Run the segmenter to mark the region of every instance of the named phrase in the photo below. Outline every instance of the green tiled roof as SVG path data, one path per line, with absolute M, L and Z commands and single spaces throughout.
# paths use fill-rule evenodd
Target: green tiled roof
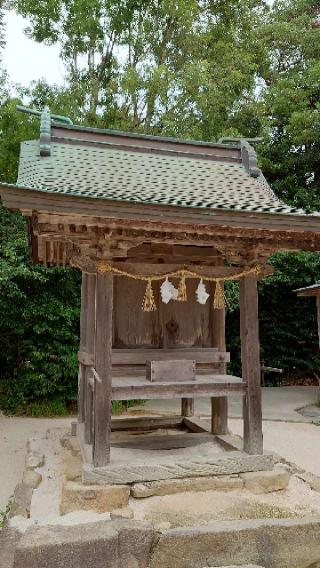
M 241 163 L 236 163 L 184 156 L 168 155 L 150 151 L 146 152 L 104 146 L 84 145 L 76 142 L 70 143 L 57 143 L 52 140 L 50 156 L 39 156 L 39 141 L 28 141 L 22 143 L 17 185 L 36 190 L 85 197 L 133 202 L 217 209 L 278 213 L 288 213 L 305 214 L 304 211 L 285 205 L 274 195 L 262 174 L 255 178 L 250 175 Z

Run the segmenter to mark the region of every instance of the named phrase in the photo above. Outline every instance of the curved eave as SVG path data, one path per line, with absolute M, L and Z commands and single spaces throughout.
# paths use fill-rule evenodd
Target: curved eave
M 181 224 L 189 224 L 194 226 L 213 225 L 246 229 L 267 230 L 273 233 L 283 231 L 293 234 L 301 232 L 320 236 L 320 214 L 305 214 L 273 213 L 207 208 L 200 208 L 182 206 L 147 203 L 139 203 L 132 201 L 124 201 L 75 196 L 71 194 L 63 194 L 41 190 L 36 190 L 11 184 L 0 183 L 0 194 L 4 206 L 11 210 L 19 210 L 25 215 L 31 215 L 33 211 L 64 215 L 76 215 L 84 218 L 91 217 L 102 220 L 106 218 L 140 220 L 164 223 L 168 225 Z

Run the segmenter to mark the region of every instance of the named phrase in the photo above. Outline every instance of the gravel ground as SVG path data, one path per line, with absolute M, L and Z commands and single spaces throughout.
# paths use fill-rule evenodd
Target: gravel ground
M 59 427 L 68 428 L 74 418 L 52 419 L 45 419 L 14 417 L 7 417 L 0 414 L 0 511 L 4 510 L 9 499 L 12 495 L 17 484 L 21 481 L 23 473 L 26 450 L 27 440 L 37 433 L 44 433 L 50 428 Z
M 281 454 L 286 459 L 315 474 L 320 476 L 320 427 L 306 422 L 300 414 L 296 413 L 295 409 L 311 403 L 316 399 L 318 390 L 313 387 L 274 389 L 265 389 L 263 409 L 264 417 L 270 418 L 263 423 L 265 449 Z M 68 428 L 74 417 L 59 419 L 45 419 L 6 417 L 0 414 L 0 511 L 4 509 L 17 484 L 21 481 L 23 471 L 27 440 L 37 432 L 44 434 L 48 428 Z M 230 418 L 230 428 L 236 434 L 242 434 L 242 420 Z M 159 411 L 163 410 L 163 401 L 159 401 Z M 292 416 L 300 422 L 291 422 Z
M 271 421 L 264 421 L 263 426 L 264 446 L 266 450 L 275 452 L 287 460 L 294 463 L 307 471 L 320 476 L 320 426 L 306 423 L 302 423 Z M 230 419 L 229 424 L 231 431 L 235 434 L 242 435 L 242 421 L 237 419 Z

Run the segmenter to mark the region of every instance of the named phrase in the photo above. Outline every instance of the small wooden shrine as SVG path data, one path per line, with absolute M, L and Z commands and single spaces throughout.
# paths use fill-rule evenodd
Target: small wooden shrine
M 41 115 L 40 139 L 22 142 L 18 178 L 16 185 L 2 184 L 0 190 L 3 204 L 11 210 L 19 210 L 27 217 L 32 258 L 35 263 L 78 267 L 82 272 L 81 313 L 81 336 L 79 354 L 79 435 L 85 445 L 92 448 L 93 467 L 106 469 L 110 461 L 111 400 L 180 398 L 182 416 L 192 415 L 194 398 L 209 397 L 212 402 L 212 434 L 227 433 L 228 397 L 243 396 L 244 450 L 249 454 L 263 454 L 260 377 L 257 280 L 272 272 L 267 259 L 274 251 L 320 251 L 320 216 L 287 206 L 274 195 L 258 166 L 255 151 L 246 140 L 215 144 L 180 140 L 74 126 L 66 118 L 54 116 L 46 109 Z M 225 340 L 225 304 L 223 285 L 226 280 L 238 280 L 240 284 L 240 322 L 242 377 L 227 375 L 226 366 L 229 361 Z

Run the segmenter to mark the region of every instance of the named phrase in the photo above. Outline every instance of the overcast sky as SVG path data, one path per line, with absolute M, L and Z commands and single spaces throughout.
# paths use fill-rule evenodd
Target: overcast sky
M 6 44 L 4 52 L 4 63 L 11 82 L 15 83 L 19 83 L 26 86 L 33 80 L 45 79 L 49 84 L 63 84 L 63 66 L 59 59 L 59 51 L 57 46 L 49 46 L 41 45 L 27 38 L 23 31 L 28 26 L 28 21 L 12 12 L 8 12 L 5 19 L 6 27 Z

